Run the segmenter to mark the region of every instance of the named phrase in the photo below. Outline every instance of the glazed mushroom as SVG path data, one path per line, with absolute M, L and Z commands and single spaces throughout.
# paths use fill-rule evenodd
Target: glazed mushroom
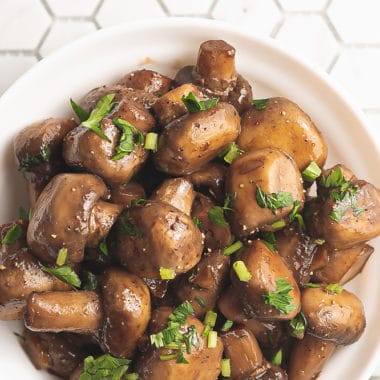
M 168 92 L 172 84 L 172 80 L 168 77 L 161 74 L 155 71 L 145 69 L 133 71 L 125 75 L 118 83 L 123 86 L 137 90 L 141 90 L 147 93 L 151 93 L 156 95 L 160 95 L 164 94 Z
M 248 278 L 239 279 L 239 274 L 235 266 L 231 270 L 231 277 L 232 283 L 242 302 L 244 314 L 249 318 L 256 318 L 260 320 L 290 320 L 294 318 L 300 309 L 301 304 L 300 293 L 298 286 L 291 272 L 276 252 L 272 252 L 270 248 L 260 240 L 254 240 L 251 244 L 247 246 L 239 253 L 238 258 L 239 262 L 243 264 L 249 273 Z M 271 301 L 271 294 L 274 298 L 281 297 L 281 305 L 274 301 Z M 285 292 L 280 291 L 283 285 L 286 290 Z
M 161 126 L 165 126 L 174 120 L 186 114 L 187 113 L 187 109 L 183 101 L 182 102 L 182 97 L 185 97 L 192 93 L 200 100 L 204 100 L 204 96 L 198 88 L 198 87 L 190 83 L 187 83 L 173 89 L 168 92 L 158 99 L 152 108 Z
M 374 251 L 374 248 L 367 244 L 363 244 L 342 250 L 335 250 L 325 245 L 323 245 L 317 248 L 311 267 L 313 281 L 323 283 L 338 283 L 342 285 L 346 283 L 360 273 L 369 258 Z
M 127 182 L 129 183 L 122 184 L 111 189 L 111 196 L 110 201 L 114 203 L 118 204 L 126 208 L 130 207 L 133 200 L 144 199 L 146 198 L 146 194 L 144 189 L 141 185 L 136 182 Z
M 239 113 L 249 108 L 252 100 L 252 89 L 248 82 L 240 75 L 236 73 L 235 66 L 235 49 L 223 40 L 209 40 L 202 43 L 199 49 L 196 66 L 185 66 L 176 74 L 175 81 L 178 85 L 191 82 L 201 87 L 208 96 L 213 97 L 218 97 L 223 101 L 227 101 L 235 106 Z
M 69 290 L 70 286 L 51 275 L 43 271 L 40 264 L 27 247 L 25 239 L 26 231 L 26 227 L 23 221 L 14 222 L 6 224 L 0 227 L 0 235 L 3 242 L 0 246 L 0 320 L 13 320 L 22 319 L 26 303 L 27 297 L 34 291 L 61 290 Z M 19 229 L 19 235 L 16 241 L 4 241 L 5 237 L 10 229 Z
M 182 334 L 192 326 L 197 337 L 198 347 L 191 347 L 191 354 L 184 350 L 183 355 L 188 364 L 177 363 L 175 358 L 178 350 L 167 348 L 156 348 L 152 346 L 145 352 L 141 353 L 136 360 L 135 368 L 140 380 L 155 380 L 159 379 L 172 380 L 176 380 L 180 379 L 187 380 L 206 380 L 217 379 L 221 369 L 221 361 L 223 349 L 222 340 L 218 337 L 214 348 L 208 348 L 207 338 L 201 337 L 205 327 L 199 320 L 190 315 L 186 318 L 186 322 L 181 327 Z M 168 319 L 173 310 L 172 308 L 164 307 L 159 307 L 152 314 L 152 318 L 149 327 L 149 334 L 155 334 L 164 329 L 167 325 Z M 160 360 L 164 355 L 173 355 L 170 360 Z
M 324 365 L 329 359 L 335 351 L 336 345 L 333 341 L 324 340 L 308 334 L 306 334 L 304 338 L 295 342 L 292 348 L 287 369 L 289 380 L 307 380 L 316 379 L 321 371 Z
M 226 247 L 230 244 L 232 238 L 230 229 L 228 225 L 224 226 L 218 226 L 213 224 L 208 214 L 210 210 L 215 207 L 215 203 L 211 199 L 198 192 L 193 205 L 191 214 L 193 218 L 197 218 L 200 223 L 199 227 L 204 235 L 204 244 L 205 250 L 213 250 L 222 249 Z
M 233 212 L 231 213 L 232 231 L 238 236 L 246 236 L 256 232 L 260 228 L 272 223 L 287 216 L 292 209 L 295 201 L 300 202 L 300 207 L 302 208 L 304 197 L 301 175 L 293 159 L 286 153 L 278 149 L 267 148 L 248 152 L 234 160 L 229 168 L 226 178 L 226 192 L 229 194 L 237 194 L 233 204 Z M 269 195 L 281 199 L 281 202 L 274 203 L 267 201 Z M 282 198 L 286 194 L 286 199 Z
M 204 254 L 201 260 L 194 269 L 180 279 L 174 287 L 174 291 L 178 299 L 182 302 L 187 300 L 193 307 L 196 317 L 202 318 L 207 311 L 215 309 L 217 299 L 221 293 L 227 281 L 229 269 L 229 257 L 224 255 L 219 251 L 216 251 Z
M 237 141 L 238 146 L 245 151 L 256 150 L 266 148 L 278 148 L 289 154 L 294 160 L 301 171 L 305 169 L 311 161 L 316 162 L 319 167 L 323 167 L 327 156 L 327 147 L 322 135 L 308 115 L 296 104 L 286 98 L 277 97 L 266 100 L 264 108 L 260 107 L 258 108 L 254 105 L 242 115 L 241 125 L 242 129 Z
M 141 167 L 148 157 L 148 153 L 141 144 L 135 143 L 132 151 L 127 151 L 124 156 L 117 157 L 117 149 L 124 135 L 115 124 L 115 119 L 121 119 L 131 124 L 140 133 L 144 134 L 154 127 L 155 123 L 152 115 L 140 105 L 136 102 L 124 100 L 119 102 L 113 110 L 106 117 L 102 119 L 100 128 L 107 137 L 102 137 L 95 133 L 90 129 L 80 125 L 69 133 L 66 137 L 64 143 L 63 156 L 68 166 L 83 168 L 88 171 L 98 175 L 111 186 L 118 186 L 128 182 L 132 177 Z
M 100 178 L 90 174 L 59 174 L 52 179 L 42 192 L 35 206 L 33 214 L 28 227 L 27 236 L 28 245 L 35 255 L 40 259 L 47 262 L 55 262 L 60 248 L 67 248 L 68 252 L 67 261 L 73 263 L 82 261 L 85 247 L 97 247 L 100 242 L 107 234 L 121 211 L 121 206 L 106 202 L 108 195 L 107 189 L 103 182 Z
M 14 141 L 14 151 L 19 170 L 23 172 L 28 182 L 29 198 L 31 207 L 33 207 L 39 195 L 50 179 L 61 170 L 63 166 L 61 158 L 62 144 L 64 138 L 67 133 L 77 126 L 74 120 L 68 119 L 49 118 L 49 119 L 34 123 L 18 133 Z
M 120 218 L 118 225 L 118 237 L 119 243 L 116 252 L 121 263 L 127 267 L 129 271 L 143 278 L 156 279 L 161 279 L 160 269 L 170 271 L 174 276 L 188 271 L 196 265 L 201 257 L 203 246 L 201 233 L 190 217 L 178 209 L 166 203 L 159 201 L 148 201 L 144 204 L 136 206 Z
M 255 337 L 249 329 L 241 325 L 235 326 L 227 332 L 222 332 L 220 336 L 222 340 L 224 348 L 224 356 L 230 360 L 231 374 L 231 379 L 236 380 L 255 379 L 260 377 L 266 370 L 263 356 L 257 341 Z
M 160 137 L 157 151 L 154 155 L 154 162 L 157 169 L 166 173 L 173 175 L 182 175 L 189 174 L 199 169 L 204 165 L 213 159 L 225 148 L 237 138 L 240 130 L 240 123 L 239 116 L 234 107 L 227 103 L 219 103 L 215 106 L 207 110 L 188 114 L 181 117 L 168 124 L 164 129 Z
M 301 310 L 306 319 L 308 328 L 308 333 L 319 338 L 328 340 L 338 345 L 346 345 L 351 344 L 358 340 L 362 334 L 365 328 L 366 322 L 362 303 L 355 295 L 345 290 L 338 286 L 339 288 L 323 285 L 318 288 L 307 288 L 302 291 L 301 296 L 302 308 Z
M 123 270 L 115 268 L 105 270 L 101 283 L 101 298 L 96 292 L 90 291 L 52 292 L 32 293 L 28 299 L 25 317 L 25 324 L 28 329 L 39 332 L 71 332 L 95 336 L 105 351 L 117 357 L 129 358 L 133 356 L 138 340 L 144 332 L 150 319 L 150 296 L 148 288 L 142 280 L 136 276 Z

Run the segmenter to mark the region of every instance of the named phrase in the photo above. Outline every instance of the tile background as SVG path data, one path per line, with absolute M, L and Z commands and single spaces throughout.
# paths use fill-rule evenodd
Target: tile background
M 235 23 L 258 35 L 271 37 L 279 41 L 284 47 L 307 59 L 327 72 L 347 90 L 365 112 L 372 137 L 380 147 L 380 25 L 379 21 L 380 7 L 380 0 L 190 0 L 0 0 L 0 95 L 25 71 L 41 59 L 63 45 L 83 35 L 100 28 L 137 19 L 151 17 L 194 16 L 224 20 Z M 380 366 L 376 373 L 380 377 Z

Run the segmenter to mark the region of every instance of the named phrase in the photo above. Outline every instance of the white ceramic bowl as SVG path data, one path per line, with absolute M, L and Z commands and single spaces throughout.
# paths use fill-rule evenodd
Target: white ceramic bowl
M 237 70 L 252 82 L 255 98 L 279 95 L 288 97 L 299 104 L 312 118 L 327 140 L 329 148 L 328 166 L 343 161 L 361 178 L 366 179 L 380 187 L 379 150 L 370 139 L 361 113 L 333 83 L 328 76 L 289 54 L 272 40 L 261 40 L 227 24 L 209 20 L 183 19 L 163 19 L 142 21 L 99 31 L 69 45 L 37 64 L 12 86 L 0 99 L 1 128 L 0 133 L 0 191 L 1 197 L 0 222 L 6 222 L 16 216 L 18 208 L 25 198 L 25 185 L 13 162 L 12 140 L 17 132 L 34 121 L 52 116 L 62 117 L 71 115 L 68 98 L 78 99 L 91 88 L 112 82 L 128 71 L 144 67 L 155 69 L 165 74 L 172 75 L 183 65 L 195 62 L 199 42 L 209 39 L 225 39 L 237 49 Z M 363 380 L 369 378 L 380 358 L 380 277 L 377 272 L 380 267 L 380 255 L 373 254 L 361 275 L 349 284 L 348 288 L 356 293 L 364 303 L 367 319 L 367 328 L 361 339 L 353 345 L 339 349 L 323 370 L 320 380 Z M 0 378 L 16 380 L 49 379 L 53 377 L 41 371 L 36 371 L 20 347 L 12 331 L 21 331 L 20 322 L 0 322 Z M 154 63 L 144 64 L 148 56 Z M 374 244 L 379 249 L 380 243 L 378 239 Z

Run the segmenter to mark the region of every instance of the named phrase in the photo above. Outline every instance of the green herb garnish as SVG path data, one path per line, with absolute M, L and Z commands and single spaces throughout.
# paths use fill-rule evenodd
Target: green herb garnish
M 275 353 L 271 360 L 272 364 L 276 366 L 280 366 L 282 362 L 282 360 L 283 354 L 281 349 Z
M 256 195 L 256 200 L 258 204 L 261 208 L 267 208 L 271 210 L 273 214 L 276 214 L 276 210 L 282 208 L 289 206 L 293 204 L 293 197 L 291 193 L 287 192 L 282 192 L 282 191 L 275 193 L 268 194 L 259 186 L 257 184 Z
M 81 122 L 88 120 L 89 116 L 90 116 L 88 112 L 86 111 L 80 106 L 72 99 L 70 97 L 70 103 L 73 110 L 78 117 Z
M 196 216 L 195 216 L 192 218 L 195 225 L 200 229 L 202 229 L 203 225 L 203 224 L 200 219 Z
M 265 99 L 256 99 L 252 100 L 252 103 L 257 110 L 262 110 L 266 108 L 267 103 L 269 99 L 267 98 Z
M 306 330 L 307 322 L 305 317 L 303 313 L 301 312 L 297 314 L 295 318 L 290 321 L 289 320 L 290 331 L 290 335 L 296 338 L 301 339 L 302 339 Z
M 219 98 L 214 98 L 207 100 L 198 100 L 196 96 L 191 92 L 186 96 L 182 96 L 181 100 L 184 104 L 188 112 L 193 113 L 201 111 L 210 109 L 214 107 L 218 104 L 219 100 Z
M 27 221 L 29 221 L 31 216 L 31 208 L 28 213 L 27 211 L 26 213 L 26 211 L 21 205 L 19 208 L 19 219 Z
M 223 158 L 223 159 L 226 163 L 230 164 L 239 156 L 245 151 L 241 150 L 235 142 L 233 142 L 225 149 L 219 154 L 219 157 Z
M 59 249 L 56 261 L 57 266 L 62 266 L 66 263 L 68 252 L 67 248 L 63 248 Z
M 224 255 L 229 256 L 234 253 L 241 249 L 243 247 L 243 243 L 241 241 L 237 241 L 232 244 L 224 249 L 223 252 Z
M 91 112 L 89 118 L 83 122 L 82 121 L 82 126 L 91 130 L 104 140 L 111 142 L 111 140 L 106 136 L 102 130 L 100 125 L 103 118 L 105 118 L 107 114 L 111 111 L 115 104 L 113 100 L 115 96 L 115 93 L 111 93 L 106 95 L 98 101 L 95 107 Z
M 302 177 L 304 181 L 309 182 L 313 182 L 321 175 L 322 171 L 319 167 L 315 161 L 311 161 L 307 167 L 302 171 Z
M 338 294 L 342 293 L 343 289 L 343 288 L 340 284 L 336 283 L 330 283 L 332 284 L 328 284 L 325 289 L 326 289 L 327 292 L 333 294 Z
M 88 271 L 82 271 L 81 273 L 81 277 L 82 281 L 81 281 L 83 290 L 90 290 L 92 291 L 96 289 L 98 284 L 97 277 L 92 272 Z
M 118 223 L 118 228 L 119 232 L 132 237 L 137 237 L 141 238 L 143 237 L 143 233 L 142 232 L 131 220 L 128 212 L 124 212 L 120 217 Z
M 263 295 L 262 297 L 265 303 L 270 305 L 280 311 L 280 313 L 287 314 L 296 308 L 296 306 L 293 301 L 293 297 L 287 293 L 294 289 L 291 284 L 286 281 L 286 278 L 277 278 L 276 281 L 276 291 L 269 291 L 268 294 Z
M 205 308 L 206 306 L 205 302 L 202 297 L 201 297 L 197 295 L 194 298 L 194 299 L 201 307 Z
M 215 206 L 208 211 L 208 216 L 212 224 L 219 227 L 228 227 L 228 223 L 225 219 L 224 213 L 227 211 L 230 211 L 233 203 L 236 198 L 236 194 L 227 194 L 223 206 Z
M 41 164 L 45 163 L 49 163 L 51 155 L 51 149 L 49 145 L 45 145 L 47 146 L 42 147 L 39 154 L 35 155 L 36 156 L 31 155 L 27 152 L 20 161 L 19 168 L 20 171 L 24 172 L 28 172 L 32 171 L 33 168 Z
M 294 222 L 292 221 L 297 220 L 299 226 L 301 230 L 305 230 L 306 228 L 303 218 L 303 217 L 298 211 L 300 207 L 301 203 L 300 201 L 296 200 L 293 204 L 293 208 L 290 213 L 289 216 L 289 222 Z
M 174 279 L 176 275 L 175 270 L 170 268 L 166 268 L 160 267 L 159 271 L 160 275 L 160 278 L 163 280 L 170 280 Z
M 8 229 L 4 237 L 2 238 L 1 243 L 2 244 L 7 245 L 15 243 L 21 236 L 22 234 L 22 229 L 20 225 L 15 223 Z
M 235 261 L 232 266 L 236 274 L 240 281 L 244 282 L 248 282 L 252 277 L 252 276 L 248 269 L 243 261 L 239 260 L 237 261 Z
M 321 284 L 319 284 L 308 282 L 310 283 L 306 283 L 302 285 L 310 288 L 321 288 Z
M 262 241 L 272 252 L 276 252 L 276 249 L 275 245 L 276 241 L 274 233 L 270 231 L 266 231 L 262 230 L 261 232 L 260 230 L 259 236 Z
M 144 149 L 153 150 L 151 151 L 156 152 L 157 151 L 158 143 L 158 134 L 153 132 L 150 132 L 146 134 Z
M 41 265 L 41 269 L 46 272 L 56 277 L 62 281 L 72 286 L 79 288 L 81 285 L 81 281 L 75 271 L 70 267 L 66 265 L 54 268 L 49 268 Z
M 99 242 L 98 248 L 103 255 L 108 256 L 109 252 L 106 239 L 107 239 L 107 236 L 105 236 L 100 243 Z
M 221 328 L 221 331 L 226 332 L 230 330 L 233 325 L 234 322 L 230 320 L 227 319 Z
M 122 378 L 125 374 L 129 368 L 130 360 L 126 359 L 117 358 L 112 356 L 108 354 L 105 354 L 95 359 L 92 355 L 84 359 L 84 372 L 80 375 L 79 380 L 118 380 Z
M 221 375 L 224 377 L 231 377 L 231 368 L 230 359 L 228 358 L 221 360 Z

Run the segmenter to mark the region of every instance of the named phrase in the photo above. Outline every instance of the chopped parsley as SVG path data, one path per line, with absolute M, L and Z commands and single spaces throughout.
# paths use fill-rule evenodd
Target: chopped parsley
M 269 99 L 267 98 L 265 99 L 256 99 L 252 100 L 252 105 L 258 110 L 262 110 L 266 108 L 267 103 Z
M 221 328 L 221 331 L 226 332 L 230 330 L 233 325 L 234 322 L 230 320 L 227 319 Z
M 275 353 L 271 360 L 271 363 L 276 366 L 280 366 L 281 365 L 283 356 L 282 349 L 281 349 Z
M 215 206 L 211 208 L 208 212 L 208 216 L 212 224 L 219 227 L 228 227 L 228 223 L 225 219 L 224 213 L 231 210 L 232 204 L 236 197 L 236 194 L 227 194 L 223 206 Z
M 7 245 L 15 243 L 21 236 L 22 234 L 22 229 L 20 225 L 15 223 L 8 229 L 1 241 L 1 244 Z
M 289 293 L 293 288 L 291 284 L 286 281 L 286 278 L 277 278 L 276 281 L 276 291 L 270 291 L 266 294 L 262 296 L 265 303 L 270 305 L 280 311 L 280 313 L 287 314 L 296 308 L 296 306 L 293 301 L 293 297 Z
M 201 111 L 210 109 L 214 107 L 218 104 L 219 100 L 219 98 L 214 98 L 207 100 L 200 100 L 194 95 L 195 94 L 191 92 L 186 96 L 182 96 L 181 100 L 184 104 L 188 112 L 193 113 Z
M 123 119 L 119 118 L 115 118 L 111 121 L 121 130 L 121 134 L 120 138 L 119 143 L 115 148 L 115 155 L 112 156 L 111 160 L 118 160 L 124 157 L 134 151 L 136 144 L 142 147 L 143 143 L 143 133 L 139 130 L 129 122 Z
M 81 125 L 86 128 L 91 130 L 104 140 L 111 142 L 111 140 L 106 136 L 102 130 L 100 125 L 103 118 L 105 118 L 107 114 L 111 111 L 115 104 L 113 100 L 115 96 L 115 93 L 111 93 L 106 95 L 98 101 L 95 107 L 91 112 L 87 120 L 83 121 Z
M 31 210 L 30 208 L 28 212 L 21 206 L 19 208 L 19 219 L 26 221 L 29 221 L 31 218 Z
M 118 358 L 112 356 L 108 354 L 105 354 L 95 359 L 92 355 L 84 359 L 84 369 L 82 374 L 80 375 L 79 380 L 118 380 L 122 378 L 126 373 L 129 367 L 130 360 L 126 359 Z
M 270 231 L 266 231 L 262 230 L 261 232 L 260 230 L 259 236 L 262 241 L 272 252 L 276 252 L 276 249 L 275 245 L 276 241 L 274 233 Z
M 293 208 L 290 213 L 289 216 L 289 222 L 294 222 L 292 221 L 297 220 L 299 226 L 301 230 L 305 230 L 306 228 L 303 218 L 303 217 L 298 211 L 300 207 L 301 203 L 300 201 L 296 200 L 293 204 Z
M 297 314 L 295 318 L 290 321 L 289 322 L 290 331 L 290 335 L 296 338 L 301 339 L 302 339 L 306 330 L 307 322 L 305 317 L 303 313 L 301 312 Z
M 343 288 L 340 284 L 336 283 L 330 283 L 332 284 L 328 284 L 325 289 L 326 289 L 327 292 L 333 294 L 338 294 L 342 293 L 343 289 Z
M 230 164 L 245 151 L 241 150 L 235 142 L 232 142 L 230 145 L 219 154 L 219 157 L 223 158 L 223 159 L 226 163 Z
M 193 219 L 194 224 L 200 229 L 202 229 L 203 225 L 202 221 L 196 216 L 194 216 Z
M 78 276 L 76 272 L 69 266 L 67 265 L 66 265 L 54 268 L 50 268 L 43 266 L 40 268 L 44 271 L 56 277 L 62 281 L 74 287 L 75 287 L 79 288 L 81 285 L 81 281 Z
M 287 192 L 282 192 L 282 191 L 274 193 L 269 194 L 264 191 L 259 185 L 257 185 L 256 194 L 256 200 L 258 204 L 261 208 L 267 208 L 271 210 L 273 214 L 276 214 L 276 210 L 282 208 L 289 206 L 293 204 L 293 197 L 291 193 Z
M 41 164 L 45 163 L 49 163 L 51 155 L 51 151 L 50 144 L 40 148 L 40 153 L 36 155 L 31 155 L 27 152 L 20 161 L 19 168 L 20 171 L 24 172 L 28 172 L 32 171 L 33 168 Z
M 81 281 L 82 287 L 80 287 L 84 290 L 92 290 L 90 291 L 96 290 L 98 284 L 96 275 L 89 271 L 82 271 L 81 276 Z
M 128 212 L 124 212 L 120 217 L 118 223 L 118 230 L 123 234 L 133 237 L 137 237 L 141 238 L 143 237 L 143 233 L 142 232 L 131 220 Z
M 107 244 L 107 236 L 105 236 L 100 243 L 99 242 L 98 248 L 100 251 L 104 256 L 108 256 L 109 254 L 109 252 Z
M 86 121 L 89 117 L 90 116 L 88 112 L 86 111 L 80 106 L 72 99 L 70 97 L 70 104 L 73 110 L 78 117 L 81 122 L 82 122 Z

